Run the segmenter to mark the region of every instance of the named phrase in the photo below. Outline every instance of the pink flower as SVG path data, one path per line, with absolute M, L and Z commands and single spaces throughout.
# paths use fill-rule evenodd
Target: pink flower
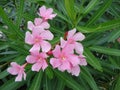
M 61 38 L 61 46 L 62 48 L 68 45 L 69 44 L 74 45 L 75 50 L 78 54 L 82 54 L 83 52 L 83 47 L 81 43 L 80 43 L 76 41 L 81 41 L 86 38 L 85 37 L 82 33 L 79 33 L 81 32 L 76 33 L 76 29 L 72 29 L 74 30 L 70 30 L 68 33 L 67 39 L 67 43 L 64 39 Z
M 79 55 L 80 63 L 81 66 L 86 66 L 87 64 L 86 60 L 84 55 L 80 54 L 82 55 Z
M 80 63 L 79 60 L 78 56 L 74 55 L 73 52 L 73 47 L 71 46 L 70 45 L 64 48 L 62 48 L 62 51 L 59 45 L 56 45 L 55 49 L 53 51 L 53 56 L 55 57 L 50 59 L 50 63 L 53 67 L 54 68 L 58 68 L 60 71 L 71 70 L 71 66 L 75 66 L 79 64 Z
M 47 41 L 45 40 L 52 40 L 53 39 L 53 35 L 49 30 L 45 30 L 41 32 L 39 32 L 39 31 L 35 29 L 33 33 L 31 34 L 28 30 L 26 33 L 25 41 L 28 45 L 29 44 L 34 46 L 30 49 L 30 53 L 31 52 L 39 51 L 40 49 L 41 48 L 43 52 L 48 52 L 51 48 L 51 44 Z
M 51 8 L 46 9 L 45 5 L 44 7 L 43 5 L 40 9 L 39 7 L 39 11 L 38 15 L 42 17 L 44 21 L 49 20 L 47 19 L 52 19 L 58 14 L 51 14 L 53 13 L 53 9 Z
M 32 71 L 37 71 L 38 72 L 42 67 L 43 71 L 46 67 L 47 69 L 48 63 L 47 65 L 46 58 L 48 57 L 46 53 L 44 52 L 38 53 L 40 52 L 36 52 L 32 53 L 32 54 L 27 56 L 26 59 L 27 62 L 31 64 L 33 64 L 32 69 Z
M 27 26 L 29 30 L 33 31 L 35 29 L 47 29 L 51 26 L 47 23 L 49 22 L 44 21 L 40 18 L 35 18 L 34 23 L 33 25 L 33 22 L 29 21 L 28 22 L 28 26 Z
M 73 66 L 71 69 L 67 70 L 67 71 L 73 75 L 78 76 L 79 76 L 80 70 L 80 69 L 79 65 L 75 65 L 77 66 Z
M 18 65 L 16 62 L 12 62 L 11 64 L 11 68 L 10 66 L 7 70 L 10 74 L 14 75 L 18 75 L 17 76 L 15 80 L 16 81 L 22 81 L 22 78 L 23 76 L 25 81 L 26 79 L 26 73 L 24 71 L 24 65 L 22 66 Z

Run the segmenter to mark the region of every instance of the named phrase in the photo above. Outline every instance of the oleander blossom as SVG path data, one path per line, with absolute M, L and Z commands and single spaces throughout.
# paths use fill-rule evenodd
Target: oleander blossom
M 81 32 L 77 32 L 76 34 L 76 29 L 75 28 L 69 31 L 68 32 L 67 37 L 67 41 L 61 38 L 61 46 L 62 48 L 68 45 L 69 44 L 73 45 L 76 52 L 76 53 L 81 54 L 83 53 L 83 45 L 79 42 L 77 41 L 81 41 L 85 39 L 85 37 Z
M 43 4 L 43 6 L 39 8 L 39 10 L 38 15 L 41 16 L 44 21 L 47 21 L 48 19 L 52 19 L 58 14 L 53 14 L 53 9 L 52 8 L 48 8 L 48 10 Z
M 35 29 L 39 30 L 44 29 L 48 29 L 50 26 L 48 22 L 44 21 L 40 18 L 35 18 L 34 23 L 32 21 L 28 21 L 27 28 L 32 31 Z
M 42 51 L 43 52 L 48 52 L 51 48 L 51 44 L 46 40 L 52 40 L 54 36 L 53 35 L 49 30 L 44 30 L 40 32 L 40 31 L 35 29 L 34 32 L 30 33 L 28 30 L 26 33 L 25 42 L 28 44 L 33 45 L 31 49 L 30 48 L 30 52 L 33 52 L 41 50 L 40 49 L 41 47 Z
M 22 66 L 19 65 L 15 62 L 11 62 L 10 66 L 11 65 L 12 66 L 7 69 L 7 70 L 10 74 L 14 75 L 18 75 L 17 76 L 15 80 L 16 81 L 22 81 L 22 77 L 23 77 L 25 81 L 26 79 L 26 73 L 24 71 L 24 65 Z
M 37 71 L 37 72 L 41 69 L 44 71 L 47 67 L 48 65 L 46 61 L 46 60 L 48 56 L 45 52 L 34 52 L 33 54 L 32 52 L 30 56 L 29 54 L 26 58 L 26 61 L 31 64 L 33 64 L 32 67 L 32 71 Z
M 53 51 L 53 56 L 55 57 L 50 59 L 50 64 L 54 67 L 52 68 L 57 68 L 61 71 L 63 72 L 63 71 L 67 70 L 71 70 L 72 68 L 73 67 L 79 65 L 80 62 L 78 56 L 74 54 L 73 53 L 73 47 L 70 45 L 66 46 L 68 47 L 62 48 L 58 45 L 57 44 L 54 50 Z

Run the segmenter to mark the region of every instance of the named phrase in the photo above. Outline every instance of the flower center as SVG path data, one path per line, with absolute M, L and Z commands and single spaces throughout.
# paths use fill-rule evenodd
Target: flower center
M 66 58 L 63 54 L 61 57 L 61 60 L 66 60 Z
M 36 37 L 35 39 L 35 43 L 38 43 L 42 41 L 42 38 L 40 37 Z
M 68 40 L 69 44 L 74 44 L 76 42 L 74 41 L 76 40 L 70 39 Z
M 38 41 L 39 43 L 39 39 L 35 39 L 36 44 Z
M 65 60 L 67 58 L 63 57 L 62 56 L 62 60 Z

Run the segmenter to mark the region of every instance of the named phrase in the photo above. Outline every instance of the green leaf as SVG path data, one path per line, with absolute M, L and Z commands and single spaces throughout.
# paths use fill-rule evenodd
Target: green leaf
M 0 72 L 0 79 L 2 79 L 8 75 L 8 74 L 7 70 L 3 70 L 5 71 Z
M 17 22 L 17 26 L 18 30 L 21 23 L 24 11 L 24 0 L 20 0 L 20 3 L 18 7 L 17 5 L 17 19 L 16 24 Z
M 65 87 L 65 82 L 61 80 L 58 80 L 57 86 L 57 90 L 66 90 L 64 89 Z
M 18 29 L 17 30 L 17 26 L 14 24 L 13 23 L 8 17 L 2 8 L 1 6 L 0 8 L 0 16 L 8 27 L 8 28 L 12 33 L 13 31 L 13 35 L 14 33 L 17 39 L 18 36 L 19 39 L 23 39 L 24 37 L 23 33 Z
M 93 14 L 95 15 L 92 15 L 92 16 L 86 24 L 86 26 L 90 26 L 92 24 L 103 15 L 103 14 L 106 10 L 111 4 L 113 0 L 104 0 L 106 1 L 102 3 L 104 4 Z
M 84 53 L 86 57 L 88 63 L 96 69 L 100 71 L 103 71 L 100 63 L 96 57 L 91 53 L 89 49 L 85 48 Z
M 84 88 L 72 78 L 64 73 L 60 72 L 56 70 L 53 71 L 56 73 L 57 77 L 58 77 L 63 80 L 66 84 L 67 86 L 68 84 L 68 87 L 72 88 L 74 90 L 84 90 Z
M 88 13 L 95 7 L 99 0 L 91 0 L 89 4 L 85 7 L 83 14 L 87 14 Z
M 93 27 L 87 27 L 79 26 L 75 27 L 79 30 L 78 31 L 85 33 L 99 32 L 102 32 L 108 30 L 114 29 L 120 26 L 120 19 L 116 19 L 118 20 L 113 20 L 100 24 L 96 25 Z
M 74 0 L 64 0 L 65 4 L 66 12 L 67 10 L 68 15 L 73 23 L 74 23 L 74 21 L 76 17 L 76 13 L 74 7 Z
M 120 75 L 115 86 L 115 89 L 113 90 L 119 90 L 120 88 Z
M 9 45 L 0 45 L 0 50 L 1 50 L 5 49 L 9 47 Z
M 4 83 L 0 88 L 0 90 L 15 90 L 23 85 L 24 85 L 25 81 L 21 82 L 15 82 L 15 79 L 13 78 L 11 79 L 6 82 L 5 81 L 5 85 Z
M 108 41 L 109 42 L 115 41 L 120 35 L 120 29 L 116 30 L 115 29 L 112 33 L 111 31 L 110 37 Z
M 92 76 L 87 69 L 88 68 L 83 67 L 81 68 L 82 70 L 79 77 L 82 77 L 86 82 L 87 80 L 87 82 L 92 89 L 93 90 L 99 90 Z
M 35 76 L 33 80 L 30 88 L 28 89 L 31 90 L 40 90 L 40 86 L 43 75 L 43 72 L 41 71 L 39 71 Z
M 110 55 L 116 56 L 120 56 L 120 50 L 116 49 L 103 47 L 99 46 L 93 46 L 89 48 L 93 51 L 94 51 L 105 54 Z
M 49 78 L 49 79 L 53 79 L 53 70 L 52 72 L 51 68 L 47 67 L 46 72 L 45 70 L 46 73 Z

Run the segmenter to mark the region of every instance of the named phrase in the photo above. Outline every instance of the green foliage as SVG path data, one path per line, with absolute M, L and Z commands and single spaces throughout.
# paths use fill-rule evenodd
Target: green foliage
M 120 0 L 0 0 L 0 31 L 2 31 L 4 37 L 0 37 L 0 90 L 56 90 L 119 90 L 120 86 L 120 44 L 117 40 L 120 36 Z M 36 16 L 37 18 L 37 12 L 38 8 L 43 5 L 53 8 L 55 13 L 57 13 L 57 17 L 49 22 L 51 26 L 50 31 L 54 33 L 55 37 L 50 43 L 54 46 L 59 42 L 59 38 L 64 36 L 64 33 L 70 29 L 77 28 L 77 31 L 85 34 L 86 38 L 83 42 L 84 47 L 84 54 L 87 60 L 88 64 L 86 67 L 81 67 L 81 74 L 77 77 L 73 76 L 65 72 L 61 72 L 55 69 L 54 70 L 49 66 L 45 71 L 33 72 L 30 71 L 32 65 L 26 66 L 27 78 L 25 81 L 19 82 L 15 82 L 15 77 L 8 74 L 7 69 L 12 61 L 14 61 L 20 64 L 25 63 L 25 57 L 29 54 L 29 50 L 31 46 L 25 44 L 24 39 L 25 33 L 27 30 L 27 21 L 33 21 Z

